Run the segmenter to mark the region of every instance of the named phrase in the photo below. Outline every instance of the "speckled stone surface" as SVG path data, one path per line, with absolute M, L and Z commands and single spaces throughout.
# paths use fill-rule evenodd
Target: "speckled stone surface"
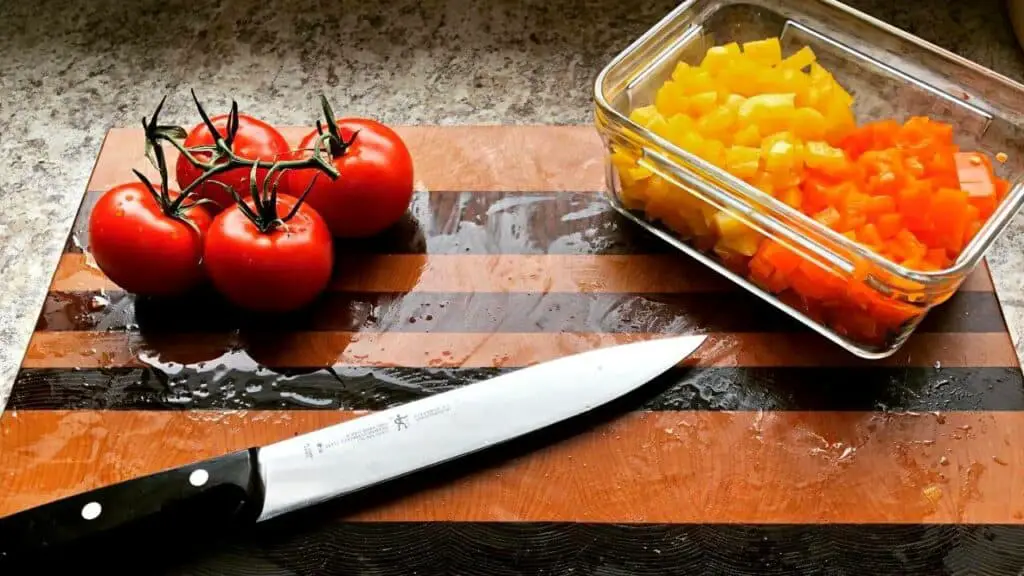
M 592 80 L 607 61 L 675 6 L 676 1 L 520 0 L 403 0 L 389 3 L 287 0 L 145 1 L 0 0 L 0 180 L 0 409 L 4 403 L 101 142 L 109 127 L 135 124 L 169 93 L 166 120 L 191 124 L 195 119 L 186 94 L 194 86 L 212 110 L 224 110 L 233 96 L 246 111 L 279 123 L 307 123 L 316 115 L 315 93 L 327 90 L 339 111 L 375 117 L 389 123 L 590 123 Z M 1001 0 L 895 2 L 854 0 L 855 7 L 1020 81 L 1024 79 L 1024 57 L 1015 41 Z M 1019 353 L 1024 322 L 1024 220 L 1022 216 L 991 254 L 990 261 Z

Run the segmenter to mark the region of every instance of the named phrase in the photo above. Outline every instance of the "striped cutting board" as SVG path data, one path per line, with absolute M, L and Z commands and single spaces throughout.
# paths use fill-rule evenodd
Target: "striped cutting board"
M 934 312 L 895 357 L 876 363 L 861 362 L 616 216 L 605 203 L 601 144 L 591 126 L 413 127 L 400 129 L 415 156 L 419 187 L 410 218 L 380 240 L 344 246 L 336 281 L 316 309 L 269 326 L 250 315 L 225 312 L 214 296 L 181 303 L 137 303 L 90 266 L 85 221 L 99 192 L 130 177 L 130 167 L 146 168 L 140 130 L 111 130 L 104 143 L 81 208 L 52 283 L 0 426 L 0 516 L 65 495 L 253 445 L 271 442 L 511 369 L 598 346 L 679 333 L 707 333 L 711 337 L 689 366 L 619 417 L 507 457 L 491 459 L 351 514 L 321 514 L 316 521 L 278 523 L 204 555 L 159 568 L 161 573 L 360 574 L 877 574 L 1016 573 L 1024 563 L 1024 382 L 987 269 L 982 266 L 947 304 Z

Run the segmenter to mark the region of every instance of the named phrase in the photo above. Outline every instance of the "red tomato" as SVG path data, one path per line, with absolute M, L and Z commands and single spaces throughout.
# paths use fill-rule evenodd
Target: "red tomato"
M 195 230 L 189 224 L 166 215 L 161 205 L 141 182 L 119 184 L 102 195 L 92 210 L 89 220 L 89 248 L 97 264 L 107 277 L 123 289 L 139 295 L 166 296 L 181 294 L 198 285 L 204 278 L 202 265 L 203 239 L 211 223 L 211 216 L 204 210 L 195 206 L 180 211 L 182 215 L 195 225 Z M 179 195 L 172 189 L 169 193 L 172 199 Z M 162 189 L 156 184 L 156 192 Z
M 231 149 L 240 157 L 250 160 L 260 159 L 269 163 L 279 159 L 287 159 L 290 151 L 288 143 L 278 130 L 269 124 L 253 117 L 239 114 L 239 127 Z M 244 199 L 250 196 L 249 178 L 250 170 L 245 167 L 238 167 L 216 175 L 199 185 L 195 192 L 196 198 L 210 198 L 221 207 L 211 206 L 211 210 L 215 213 L 234 204 L 231 194 L 215 181 L 230 186 Z M 179 156 L 176 166 L 176 175 L 178 186 L 183 189 L 197 179 L 204 172 L 202 168 L 195 166 L 183 156 Z M 185 148 L 214 145 L 214 138 L 205 124 L 201 122 L 192 129 L 184 143 Z M 211 116 L 211 121 L 222 137 L 226 137 L 228 115 Z M 259 168 L 257 172 L 257 181 L 261 187 L 266 177 L 267 169 Z M 210 153 L 199 152 L 193 155 L 203 162 L 210 160 Z
M 395 224 L 409 208 L 413 192 L 413 164 L 410 152 L 397 133 L 382 123 L 370 119 L 348 118 L 336 122 L 342 140 L 352 142 L 341 155 L 337 155 L 332 162 L 342 175 L 334 181 L 320 174 L 305 201 L 318 211 L 328 224 L 334 237 L 355 238 L 373 236 Z M 286 176 L 289 194 L 300 196 L 318 172 L 314 169 L 288 171 Z M 315 129 L 302 140 L 299 149 L 312 148 L 319 135 Z
M 332 240 L 328 227 L 320 215 L 306 204 L 302 204 L 294 216 L 285 223 L 263 233 L 237 204 L 220 213 L 214 220 L 207 235 L 204 253 L 205 266 L 214 287 L 235 305 L 251 310 L 265 312 L 285 312 L 300 308 L 312 302 L 326 287 L 331 277 L 334 258 Z M 292 209 L 298 200 L 286 195 L 278 195 L 278 215 L 284 218 Z M 245 204 L 255 211 L 251 197 Z

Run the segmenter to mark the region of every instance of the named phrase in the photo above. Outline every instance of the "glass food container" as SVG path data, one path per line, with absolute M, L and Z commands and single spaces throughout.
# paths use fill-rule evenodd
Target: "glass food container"
M 944 302 L 957 290 L 1021 207 L 1024 191 L 1019 179 L 1024 161 L 1024 86 L 835 1 L 827 0 L 687 0 L 612 60 L 595 82 L 596 125 L 607 149 L 608 198 L 619 213 L 855 354 L 866 359 L 886 358 L 900 348 L 931 308 Z M 749 183 L 714 162 L 631 116 L 635 109 L 656 104 L 658 91 L 681 63 L 700 67 L 709 47 L 778 38 L 784 59 L 808 45 L 818 62 L 852 98 L 850 127 L 887 118 L 901 123 L 917 115 L 953 125 L 954 141 L 960 150 L 983 153 L 1003 183 L 1001 202 L 953 259 L 941 268 L 924 271 L 887 258 L 804 213 L 773 191 Z M 801 273 L 778 283 L 768 282 L 772 269 L 756 275 L 758 251 L 770 249 L 790 257 L 787 268 Z M 695 76 L 682 76 L 677 80 L 684 93 L 694 94 L 685 84 Z

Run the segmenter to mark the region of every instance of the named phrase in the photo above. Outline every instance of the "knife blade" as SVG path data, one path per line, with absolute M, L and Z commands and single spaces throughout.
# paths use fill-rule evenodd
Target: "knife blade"
M 532 366 L 261 447 L 254 447 L 77 494 L 0 518 L 0 553 L 51 547 L 79 541 L 143 521 L 201 523 L 253 524 L 345 495 L 483 450 L 598 408 L 644 385 L 692 354 L 704 340 L 705 336 L 685 336 L 650 340 L 591 350 Z

